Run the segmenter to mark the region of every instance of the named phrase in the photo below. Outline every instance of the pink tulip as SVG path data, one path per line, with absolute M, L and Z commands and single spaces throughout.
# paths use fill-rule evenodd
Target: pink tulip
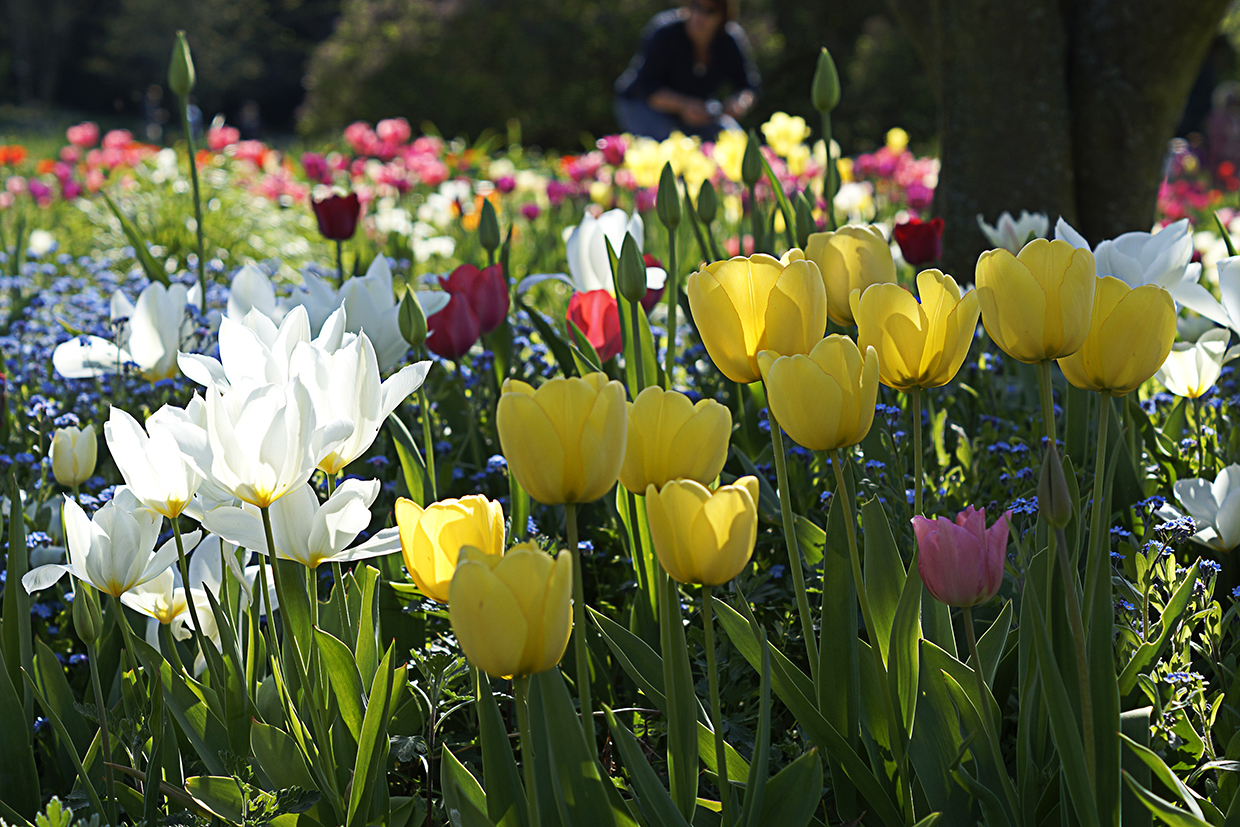
M 99 141 L 100 130 L 96 123 L 87 121 L 70 127 L 66 130 L 66 137 L 70 144 L 79 148 L 88 148 L 93 146 Z
M 933 597 L 946 604 L 959 607 L 969 607 L 985 603 L 994 597 L 1002 583 L 1011 512 L 1007 511 L 990 529 L 986 528 L 985 510 L 970 507 L 958 515 L 955 524 L 944 517 L 929 521 L 919 515 L 912 518 L 918 545 L 918 570 L 925 585 Z

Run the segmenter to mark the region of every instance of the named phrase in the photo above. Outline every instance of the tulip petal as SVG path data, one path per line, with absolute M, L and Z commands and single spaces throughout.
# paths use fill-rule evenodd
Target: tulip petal
M 449 612 L 453 630 L 468 660 L 492 676 L 511 676 L 517 673 L 528 635 L 528 623 L 512 590 L 485 564 L 466 560 L 461 562 L 452 579 L 450 589 Z

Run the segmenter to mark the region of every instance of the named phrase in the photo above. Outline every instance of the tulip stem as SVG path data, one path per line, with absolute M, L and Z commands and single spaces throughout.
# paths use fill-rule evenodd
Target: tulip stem
M 1202 417 L 1202 401 L 1200 396 L 1193 399 L 1194 411 L 1194 418 L 1196 426 L 1197 436 L 1198 460 L 1197 469 L 1199 477 L 1205 474 L 1204 462 L 1205 452 L 1205 438 Z
M 982 722 L 984 732 L 989 742 L 999 776 L 1011 811 L 1019 826 L 1022 813 L 1018 806 L 1015 791 L 1003 760 L 998 735 L 994 728 L 987 700 L 991 695 L 984 675 L 976 641 L 976 637 L 970 606 L 964 606 L 961 610 L 978 690 L 980 707 L 978 711 Z
M 667 279 L 667 343 L 665 357 L 665 373 L 663 385 L 665 390 L 670 390 L 673 385 L 673 371 L 675 362 L 679 292 L 679 280 L 677 268 L 676 228 L 668 228 L 668 241 L 669 245 Z
M 169 652 L 169 659 L 173 668 L 175 673 L 179 674 L 186 671 L 178 650 L 176 646 L 176 641 L 171 631 L 171 624 L 167 624 L 161 623 L 160 629 L 162 633 L 163 641 Z M 192 671 L 187 673 L 192 675 Z
M 423 384 L 419 386 L 418 393 L 422 424 L 425 458 L 428 479 L 430 486 L 431 502 L 437 501 L 437 489 L 431 415 L 430 404 Z
M 1102 522 L 1109 414 L 1111 394 L 1109 390 L 1102 390 L 1101 397 L 1094 478 L 1093 502 L 1092 502 L 1085 588 L 1085 617 L 1093 618 L 1094 591 L 1102 571 L 1102 561 L 1106 556 L 1106 550 L 1110 543 L 1104 544 L 1102 534 Z
M 578 537 L 576 503 L 564 503 L 567 540 L 573 558 L 573 611 L 574 615 L 573 634 L 580 711 L 582 726 L 592 753 L 597 758 L 597 745 L 594 731 L 590 679 L 590 668 L 586 634 L 584 583 Z
M 923 503 L 923 457 L 921 403 L 921 387 L 914 387 L 910 392 L 913 439 L 914 471 L 914 514 L 924 516 Z
M 300 674 L 305 674 L 295 637 L 291 629 L 285 628 L 284 619 L 287 613 L 289 604 L 279 567 L 269 512 L 269 505 L 260 507 L 265 534 L 267 547 L 267 557 L 271 564 L 275 583 L 276 592 L 281 608 L 281 634 L 277 636 L 277 644 L 283 637 L 283 643 L 292 645 Z M 275 623 L 269 612 L 268 619 L 269 625 Z M 282 647 L 278 650 L 283 652 Z M 282 670 L 284 665 L 282 661 Z
M 823 139 L 827 157 L 823 175 L 823 199 L 826 205 L 826 212 L 829 231 L 835 231 L 837 227 L 833 203 L 833 196 L 835 165 L 831 156 L 832 128 L 832 123 L 830 111 L 823 111 L 821 117 Z
M 819 657 L 811 612 L 807 595 L 801 558 L 795 528 L 783 441 L 781 428 L 772 409 L 768 405 L 768 415 L 777 476 L 777 483 L 785 542 L 789 559 L 789 567 L 793 577 L 802 629 L 814 685 L 819 686 Z
M 195 213 L 195 222 L 198 257 L 197 267 L 201 294 L 200 301 L 200 310 L 205 314 L 207 306 L 207 288 L 205 270 L 205 250 L 200 188 L 196 160 L 196 154 L 193 133 L 188 122 L 188 98 L 181 97 L 179 106 L 182 125 L 187 144 L 188 156 L 188 164 L 191 180 Z
M 877 674 L 881 688 L 881 696 L 888 728 L 888 735 L 893 756 L 896 760 L 899 776 L 903 778 L 907 777 L 902 729 L 896 718 L 896 713 L 887 676 L 887 671 L 877 634 L 877 626 L 873 619 L 862 574 L 856 535 L 856 516 L 855 507 L 846 485 L 842 468 L 842 458 L 838 448 L 831 450 L 832 466 L 836 480 L 838 496 L 843 498 L 843 514 L 849 548 L 851 565 L 855 588 L 869 640 L 869 648 L 874 659 Z
M 731 814 L 732 804 L 726 759 L 726 743 L 723 737 L 721 708 L 714 636 L 713 609 L 711 604 L 712 596 L 712 587 L 705 584 L 702 588 L 703 616 L 711 709 L 711 725 L 714 737 L 717 766 L 717 777 L 722 809 L 722 824 L 731 826 L 734 822 Z
M 641 304 L 637 301 L 628 302 L 630 310 L 630 325 L 632 341 L 632 345 L 636 382 L 637 386 L 634 393 L 634 399 L 646 386 L 646 379 L 644 373 L 644 365 L 642 355 L 642 340 L 640 322 Z
M 338 561 L 333 560 L 331 564 L 337 591 L 333 598 L 337 606 L 337 613 L 342 633 L 348 633 L 351 629 L 351 620 L 348 615 L 348 608 L 344 585 L 342 564 Z M 336 473 L 326 473 L 326 479 L 328 499 L 332 497 L 336 488 Z
M 536 789 L 534 756 L 531 726 L 527 704 L 529 676 L 521 676 L 513 678 L 514 699 L 517 710 L 522 765 L 529 826 L 534 827 L 541 824 Z
M 1048 552 L 1054 558 L 1057 554 L 1066 601 L 1067 614 L 1073 638 L 1079 679 L 1081 707 L 1081 715 L 1088 776 L 1092 787 L 1096 778 L 1095 760 L 1096 756 L 1090 675 L 1080 603 L 1075 580 L 1071 573 L 1071 563 L 1068 556 L 1066 538 L 1062 527 L 1054 527 L 1051 533 L 1050 543 L 1053 547 Z
M 101 688 L 101 683 L 99 675 L 98 650 L 94 643 L 87 643 L 88 657 L 90 665 L 91 676 L 101 734 L 101 741 L 105 758 L 104 767 L 109 803 L 108 824 L 119 824 L 117 813 L 117 800 L 115 792 L 115 784 L 111 761 L 112 754 L 111 743 L 107 721 L 107 712 Z
M 1039 363 L 1039 387 L 1043 419 L 1046 439 L 1052 443 L 1056 441 L 1056 426 L 1054 412 L 1052 384 L 1049 359 Z
M 122 630 L 123 639 L 125 644 L 126 657 L 128 657 L 136 676 L 138 673 L 138 667 L 137 652 L 133 642 L 133 634 L 127 619 L 124 614 L 123 605 L 118 596 L 112 596 L 112 602 L 117 618 L 118 623 Z
M 206 658 L 205 637 L 202 632 L 202 626 L 199 620 L 196 604 L 192 598 L 191 585 L 188 569 L 187 559 L 184 549 L 182 534 L 180 529 L 179 516 L 171 518 L 172 528 L 178 555 L 178 567 L 181 575 L 183 588 L 185 592 L 189 613 L 194 629 L 195 639 L 203 653 L 203 657 Z M 228 572 L 224 571 L 220 575 L 225 578 Z
M 344 278 L 343 261 L 343 254 L 342 250 L 343 246 L 343 242 L 340 238 L 335 240 L 337 265 L 338 271 L 338 288 L 343 287 Z

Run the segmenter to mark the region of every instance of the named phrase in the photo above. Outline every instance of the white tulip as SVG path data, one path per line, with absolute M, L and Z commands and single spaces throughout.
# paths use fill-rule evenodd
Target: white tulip
M 989 225 L 980 213 L 975 217 L 981 231 L 994 246 L 1006 249 L 1017 255 L 1025 244 L 1031 233 L 1040 238 L 1046 238 L 1049 228 L 1049 219 L 1044 213 L 1030 213 L 1026 210 L 1022 210 L 1019 219 L 1013 219 L 1010 212 L 1005 211 L 1000 215 L 996 226 Z
M 1214 329 L 1204 334 L 1194 343 L 1176 343 L 1163 365 L 1154 377 L 1174 395 L 1194 399 L 1204 395 L 1217 381 L 1220 374 L 1229 335 L 1228 330 Z
M 1177 301 L 1191 292 L 1189 285 L 1196 286 L 1202 270 L 1200 263 L 1189 263 L 1194 249 L 1188 219 L 1182 219 L 1162 228 L 1157 233 L 1141 232 L 1124 233 L 1112 240 L 1103 240 L 1093 251 L 1099 276 L 1111 276 L 1121 279 L 1132 289 L 1149 283 L 1166 288 Z M 1056 223 L 1055 238 L 1067 241 L 1077 248 L 1090 249 L 1087 241 L 1061 217 Z
M 97 438 L 92 424 L 83 429 L 72 426 L 57 429 L 54 433 L 49 451 L 54 477 L 61 485 L 72 488 L 80 485 L 90 478 L 94 471 L 97 457 Z
M 619 208 L 605 212 L 597 218 L 587 211 L 580 224 L 571 231 L 566 243 L 568 264 L 573 284 L 578 291 L 585 292 L 602 289 L 614 293 L 610 262 L 607 250 L 609 240 L 616 255 L 620 254 L 626 233 L 632 235 L 640 253 L 644 246 L 644 225 L 639 212 L 635 211 L 630 216 Z M 660 289 L 664 284 L 667 274 L 660 268 L 646 268 L 648 289 Z
M 1232 464 L 1220 471 L 1213 482 L 1198 478 L 1178 480 L 1173 487 L 1176 497 L 1197 525 L 1198 531 L 1191 539 L 1220 552 L 1230 551 L 1240 545 L 1240 465 Z
M 256 310 L 277 324 L 284 318 L 288 309 L 277 300 L 274 286 L 270 278 L 261 270 L 252 263 L 246 263 L 234 276 L 230 286 L 226 317 L 236 320 L 242 320 L 251 310 Z
M 109 419 L 104 428 L 106 441 L 115 462 L 130 489 L 145 506 L 171 519 L 178 517 L 190 502 L 202 481 L 202 476 L 183 457 L 173 432 L 167 427 L 167 418 L 173 414 L 151 415 L 145 430 L 129 413 L 112 406 Z

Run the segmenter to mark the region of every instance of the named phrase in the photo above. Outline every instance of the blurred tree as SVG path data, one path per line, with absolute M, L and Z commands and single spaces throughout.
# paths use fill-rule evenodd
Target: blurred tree
M 935 211 L 945 218 L 944 261 L 949 271 L 971 280 L 976 259 L 986 245 L 974 219 L 980 213 L 992 223 L 1003 210 L 1040 211 L 1069 220 L 1091 243 L 1152 226 L 1164 152 L 1229 0 L 1196 0 L 1190 3 L 1168 3 L 1163 0 L 1027 0 L 1018 4 L 986 0 L 886 0 L 923 61 L 938 99 L 942 167 L 935 197 Z

